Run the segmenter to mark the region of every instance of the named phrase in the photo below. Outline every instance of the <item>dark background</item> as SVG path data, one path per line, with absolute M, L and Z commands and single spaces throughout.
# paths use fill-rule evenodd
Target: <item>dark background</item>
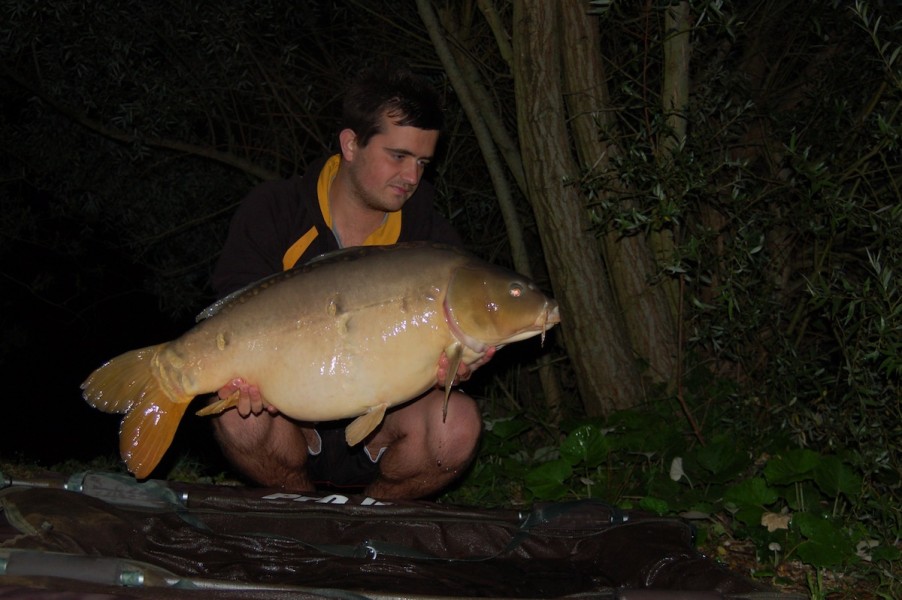
M 174 338 L 194 324 L 189 316 L 176 317 L 161 310 L 159 299 L 141 288 L 148 274 L 121 257 L 99 248 L 76 258 L 25 242 L 12 242 L 4 256 L 18 257 L 4 265 L 5 346 L 2 358 L 3 379 L 11 383 L 6 414 L 0 418 L 0 456 L 15 457 L 49 466 L 68 460 L 89 460 L 99 456 L 115 456 L 118 447 L 117 436 L 119 416 L 100 413 L 81 399 L 80 385 L 90 372 L 117 353 Z M 86 286 L 88 290 L 76 305 L 57 295 L 70 292 L 77 287 L 73 280 L 84 277 L 85 265 L 102 266 L 103 275 L 92 279 Z M 54 289 L 35 291 L 23 284 L 35 273 L 49 274 L 55 282 Z M 198 426 L 191 433 L 207 443 L 207 428 Z M 69 235 L 64 224 L 57 224 L 60 236 Z

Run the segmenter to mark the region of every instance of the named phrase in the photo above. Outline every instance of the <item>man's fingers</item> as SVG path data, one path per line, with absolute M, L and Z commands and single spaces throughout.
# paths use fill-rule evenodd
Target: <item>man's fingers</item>
M 265 411 L 273 415 L 279 414 L 279 410 L 274 406 L 266 402 L 257 386 L 249 384 L 242 378 L 235 378 L 217 391 L 217 395 L 222 399 L 227 399 L 238 391 L 238 397 L 236 405 L 236 410 L 240 416 L 245 417 L 262 414 Z
M 464 362 L 460 362 L 455 375 L 451 384 L 453 386 L 457 385 L 461 382 L 467 381 L 472 375 L 475 370 L 488 362 L 493 356 L 496 350 L 496 347 L 488 347 L 484 355 L 472 364 L 468 365 Z M 443 353 L 440 357 L 437 369 L 437 382 L 440 387 L 444 387 L 450 366 L 450 362 L 446 354 Z
M 243 379 L 237 378 L 230 381 L 217 392 L 218 397 L 224 400 L 230 397 L 235 391 L 239 390 L 239 386 L 243 383 Z
M 255 415 L 259 415 L 265 410 L 267 406 L 260 393 L 259 390 L 256 386 L 247 386 L 246 390 L 249 400 L 251 412 Z
M 239 415 L 243 417 L 248 417 L 253 411 L 253 407 L 251 399 L 248 394 L 248 386 L 244 384 L 239 386 L 239 398 L 237 408 Z
M 494 347 L 488 347 L 484 355 L 470 365 L 461 362 L 458 368 L 456 380 L 460 382 L 469 380 L 475 370 L 489 362 L 497 349 Z

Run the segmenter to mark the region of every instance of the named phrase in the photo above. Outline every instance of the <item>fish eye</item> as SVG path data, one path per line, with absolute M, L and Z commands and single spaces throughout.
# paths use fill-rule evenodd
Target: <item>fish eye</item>
M 517 298 L 522 295 L 524 290 L 523 286 L 519 283 L 513 283 L 510 287 L 509 292 L 511 297 Z

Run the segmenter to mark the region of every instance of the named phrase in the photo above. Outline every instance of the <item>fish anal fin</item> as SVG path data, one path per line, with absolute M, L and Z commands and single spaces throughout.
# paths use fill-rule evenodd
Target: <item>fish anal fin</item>
M 145 402 L 127 413 L 120 426 L 120 453 L 129 470 L 139 479 L 147 478 L 160 461 L 172 442 L 179 424 L 188 406 L 188 402 L 176 402 L 157 398 L 157 402 Z
M 237 406 L 240 395 L 240 391 L 237 390 L 226 398 L 217 400 L 198 410 L 195 414 L 198 416 L 206 416 L 215 415 Z
M 382 421 L 388 406 L 387 402 L 373 407 L 366 413 L 358 417 L 347 426 L 345 430 L 346 441 L 349 446 L 353 446 L 364 440 Z

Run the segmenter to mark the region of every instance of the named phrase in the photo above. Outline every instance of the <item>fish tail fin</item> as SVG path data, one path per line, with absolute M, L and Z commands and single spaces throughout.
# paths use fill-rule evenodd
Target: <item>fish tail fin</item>
M 384 403 L 373 407 L 371 410 L 358 417 L 347 426 L 345 430 L 346 441 L 349 446 L 353 446 L 364 440 L 383 420 L 388 404 Z
M 193 397 L 177 395 L 171 386 L 164 386 L 160 380 L 160 371 L 157 359 L 163 344 L 127 352 L 111 360 L 93 372 L 81 386 L 85 400 L 92 406 L 104 412 L 125 414 L 120 427 L 120 453 L 129 470 L 138 478 L 146 478 L 159 462 L 171 443 L 180 420 Z
M 166 398 L 153 402 L 146 402 L 125 414 L 120 427 L 120 453 L 129 470 L 139 479 L 147 478 L 160 461 L 171 444 L 179 424 L 188 406 L 188 402 L 174 402 Z

